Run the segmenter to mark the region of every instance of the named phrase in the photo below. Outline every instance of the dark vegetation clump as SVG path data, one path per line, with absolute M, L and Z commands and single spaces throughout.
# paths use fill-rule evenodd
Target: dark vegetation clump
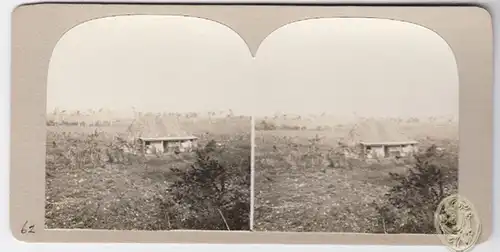
M 255 129 L 258 130 L 268 130 L 268 131 L 272 130 L 276 130 L 278 128 L 275 123 L 266 121 L 267 120 L 261 120 L 260 123 L 256 125 Z
M 434 220 L 434 213 L 441 200 L 458 190 L 458 178 L 457 157 L 444 152 L 440 153 L 434 144 L 424 152 L 416 155 L 413 167 L 405 174 L 390 173 L 391 180 L 396 183 L 385 195 L 383 204 L 379 204 L 375 206 L 380 216 L 378 224 L 373 232 L 395 233 L 435 233 Z
M 287 125 L 289 124 L 275 125 L 277 124 L 271 121 L 261 120 L 260 123 L 257 124 L 255 128 L 257 130 L 267 131 L 282 130 L 294 131 L 299 130 L 306 130 L 307 128 L 308 127 L 297 125 Z M 321 128 L 320 130 L 325 130 Z
M 215 141 L 210 141 L 204 148 L 196 151 L 196 162 L 187 170 L 174 169 L 173 172 L 180 178 L 169 189 L 167 193 L 172 197 L 168 200 L 161 203 L 163 211 L 173 216 L 168 216 L 167 221 L 174 219 L 178 216 L 184 216 L 174 224 L 168 223 L 166 229 L 188 229 L 231 230 L 249 230 L 250 194 L 250 160 L 242 156 L 241 162 L 231 162 L 224 158 L 224 150 L 217 149 Z

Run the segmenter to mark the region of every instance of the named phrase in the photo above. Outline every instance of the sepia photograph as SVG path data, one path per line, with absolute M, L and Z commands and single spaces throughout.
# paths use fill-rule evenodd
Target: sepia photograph
M 435 233 L 434 220 L 434 209 L 444 197 L 458 192 L 458 75 L 456 62 L 451 49 L 439 35 L 424 27 L 399 21 L 360 19 L 319 19 L 298 22 L 285 26 L 271 34 L 260 47 L 257 61 L 263 76 L 255 120 L 255 210 L 254 231 L 369 233 L 411 233 L 428 234 Z
M 9 207 L 11 234 L 19 241 L 39 243 L 119 243 L 343 245 L 444 245 L 454 249 L 487 242 L 492 232 L 493 145 L 493 39 L 491 15 L 480 7 L 339 6 L 279 5 L 88 4 L 42 3 L 21 5 L 12 12 L 12 39 Z
M 170 16 L 131 16 L 99 19 L 83 23 L 70 30 L 60 39 L 53 52 L 49 69 L 48 81 L 46 127 L 46 186 L 45 225 L 47 229 L 164 230 L 250 230 L 251 118 L 246 103 L 241 103 L 247 95 L 245 81 L 237 69 L 229 73 L 226 69 L 245 62 L 246 49 L 228 28 L 200 19 Z

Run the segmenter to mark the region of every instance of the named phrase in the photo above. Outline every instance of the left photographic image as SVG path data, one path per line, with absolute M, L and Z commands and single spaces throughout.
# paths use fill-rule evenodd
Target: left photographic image
M 96 19 L 81 24 L 68 31 L 58 42 L 50 60 L 47 89 L 46 144 L 45 229 L 159 230 L 250 230 L 251 144 L 251 106 L 245 100 L 250 97 L 248 71 L 251 58 L 244 42 L 235 32 L 223 25 L 203 19 L 174 16 L 155 16 L 141 15 Z

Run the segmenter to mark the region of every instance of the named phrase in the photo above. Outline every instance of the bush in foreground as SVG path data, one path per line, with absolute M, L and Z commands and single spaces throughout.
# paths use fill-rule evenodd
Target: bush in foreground
M 447 153 L 442 153 L 437 150 L 436 146 L 431 146 L 423 153 L 416 155 L 416 161 L 414 166 L 410 169 L 408 174 L 402 174 L 390 173 L 391 180 L 397 183 L 386 193 L 384 202 L 375 206 L 380 217 L 380 222 L 375 231 L 375 232 L 394 233 L 434 233 L 435 229 L 433 224 L 434 213 L 436 208 L 441 200 L 456 191 L 458 186 L 458 170 L 456 164 L 456 158 Z
M 163 201 L 161 205 L 163 220 L 164 229 L 187 229 L 210 230 L 249 230 L 250 196 L 250 167 L 249 156 L 240 160 L 236 160 L 224 157 L 224 150 L 218 149 L 214 141 L 211 141 L 203 148 L 196 151 L 196 161 L 188 170 L 173 169 L 179 178 L 169 189 L 166 193 L 169 197 Z

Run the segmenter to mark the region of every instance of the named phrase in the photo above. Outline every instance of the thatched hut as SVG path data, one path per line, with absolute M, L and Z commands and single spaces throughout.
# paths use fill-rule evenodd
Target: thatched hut
M 408 137 L 402 133 L 398 126 L 389 122 L 383 122 L 372 120 L 368 120 L 355 125 L 347 136 L 349 146 L 356 150 L 358 154 L 365 158 L 371 159 L 390 158 L 394 157 L 397 158 L 409 156 L 418 150 L 418 142 Z
M 151 154 L 188 152 L 192 151 L 198 147 L 197 144 L 198 137 L 194 136 L 183 130 L 179 122 L 176 118 L 170 118 L 166 116 L 144 116 L 135 120 L 128 128 L 129 133 L 133 139 L 137 142 L 141 152 L 145 154 Z

